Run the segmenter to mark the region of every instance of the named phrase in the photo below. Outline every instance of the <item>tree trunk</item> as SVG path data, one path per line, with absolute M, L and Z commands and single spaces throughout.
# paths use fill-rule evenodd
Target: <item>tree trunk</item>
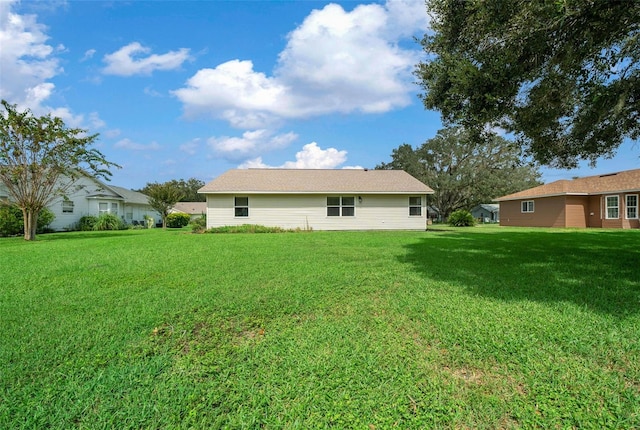
M 23 209 L 24 229 L 24 239 L 28 241 L 32 241 L 36 239 L 36 233 L 37 221 L 38 213 L 32 210 L 28 209 Z

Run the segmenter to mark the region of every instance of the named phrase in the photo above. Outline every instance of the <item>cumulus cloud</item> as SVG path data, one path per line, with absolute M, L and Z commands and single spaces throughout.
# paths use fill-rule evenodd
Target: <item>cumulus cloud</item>
M 94 56 L 97 51 L 94 49 L 90 49 L 86 51 L 83 56 L 80 60 L 81 63 L 90 59 Z
M 48 99 L 56 87 L 48 80 L 62 72 L 60 60 L 54 55 L 64 47 L 55 48 L 47 43 L 49 37 L 46 33 L 47 27 L 37 22 L 37 15 L 20 15 L 13 12 L 14 1 L 0 1 L 0 67 L 2 77 L 0 84 L 0 98 L 5 99 L 24 107 L 38 111 L 41 103 Z
M 161 149 L 161 146 L 156 142 L 152 142 L 148 144 L 141 144 L 133 141 L 127 138 L 125 138 L 113 144 L 115 148 L 137 151 L 145 151 L 149 150 L 154 151 Z
M 246 161 L 238 166 L 240 168 L 278 168 L 301 169 L 331 169 L 343 164 L 346 160 L 347 151 L 332 148 L 322 149 L 316 142 L 312 142 L 303 146 L 302 150 L 296 153 L 296 161 L 288 161 L 279 166 L 271 166 L 266 164 L 262 161 L 262 157 L 258 157 Z M 353 169 L 358 167 L 349 167 Z
M 108 65 L 103 69 L 103 73 L 113 75 L 123 76 L 144 75 L 149 75 L 158 70 L 171 70 L 179 68 L 184 62 L 190 58 L 189 49 L 185 48 L 159 55 L 158 54 L 144 55 L 150 53 L 151 49 L 142 45 L 137 42 L 132 42 L 113 53 L 105 55 L 103 61 Z
M 414 89 L 411 72 L 422 55 L 419 49 L 402 49 L 398 43 L 412 35 L 424 33 L 428 26 L 428 18 L 423 1 L 391 0 L 384 5 L 374 4 L 358 6 L 348 13 L 340 5 L 330 4 L 306 17 L 300 26 L 288 34 L 286 46 L 279 56 L 277 64 L 271 76 L 255 70 L 251 61 L 232 60 L 213 68 L 201 69 L 187 81 L 184 87 L 172 92 L 183 104 L 186 117 L 207 116 L 225 120 L 236 128 L 265 128 L 286 119 L 305 118 L 327 114 L 359 112 L 370 113 L 384 112 L 408 105 L 411 101 L 410 93 Z
M 215 155 L 232 161 L 237 161 L 256 156 L 258 154 L 286 147 L 298 137 L 296 134 L 291 132 L 283 134 L 274 135 L 272 131 L 264 129 L 243 132 L 241 137 L 231 137 L 227 136 L 221 137 L 211 137 L 207 142 L 208 146 L 212 149 Z

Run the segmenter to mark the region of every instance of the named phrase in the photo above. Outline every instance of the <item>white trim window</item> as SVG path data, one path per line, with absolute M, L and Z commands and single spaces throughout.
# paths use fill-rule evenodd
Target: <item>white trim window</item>
M 249 201 L 248 197 L 234 197 L 234 217 L 249 217 Z
M 73 213 L 74 211 L 74 202 L 70 200 L 63 200 L 62 203 L 62 213 Z
M 409 199 L 409 215 L 412 216 L 421 216 L 422 214 L 422 200 L 421 196 L 410 196 Z
M 631 194 L 626 196 L 626 219 L 638 219 L 638 194 Z
M 100 215 L 103 214 L 105 214 L 109 212 L 109 207 L 107 202 L 99 202 L 98 207 L 98 211 Z
M 524 213 L 534 213 L 534 208 L 535 208 L 533 200 L 529 200 L 527 201 L 522 201 L 521 204 L 521 212 Z
M 336 216 L 351 217 L 355 216 L 355 196 L 327 196 L 327 216 L 331 217 Z
M 619 195 L 612 195 L 610 196 L 605 196 L 606 219 L 619 219 Z
M 112 201 L 111 206 L 111 213 L 117 215 L 118 213 L 118 203 L 113 203 Z

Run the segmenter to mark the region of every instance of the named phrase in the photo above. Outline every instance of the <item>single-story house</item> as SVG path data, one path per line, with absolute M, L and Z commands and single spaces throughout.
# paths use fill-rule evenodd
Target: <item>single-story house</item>
M 207 228 L 232 225 L 253 224 L 293 229 L 334 230 L 425 230 L 427 217 L 427 195 L 432 194 L 433 190 L 402 170 L 334 169 L 235 169 L 226 172 L 197 191 L 207 196 Z
M 472 216 L 477 220 L 482 223 L 495 223 L 499 221 L 500 204 L 480 204 L 473 208 L 471 211 Z
M 66 196 L 58 198 L 47 206 L 54 213 L 55 218 L 50 228 L 58 231 L 74 229 L 81 217 L 87 215 L 98 216 L 104 213 L 109 213 L 117 215 L 128 224 L 144 224 L 144 216 L 148 215 L 155 220 L 159 219 L 159 214 L 149 205 L 147 195 L 118 186 L 108 185 L 97 179 L 89 176 L 80 176 L 68 190 Z M 6 196 L 8 201 L 8 193 L 0 183 L 0 196 Z
M 497 198 L 500 205 L 500 224 L 507 226 L 569 227 L 620 228 L 626 229 L 640 228 L 639 211 L 640 179 L 640 169 L 586 177 L 569 180 L 561 180 Z
M 206 214 L 206 210 L 207 206 L 206 202 L 177 202 L 169 212 L 172 213 L 184 213 L 189 215 L 192 220 L 200 217 Z

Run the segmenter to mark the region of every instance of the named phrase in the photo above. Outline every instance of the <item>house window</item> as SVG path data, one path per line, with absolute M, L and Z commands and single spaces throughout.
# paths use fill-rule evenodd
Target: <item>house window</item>
M 125 216 L 127 220 L 133 220 L 133 208 L 128 208 L 127 207 Z
M 606 219 L 619 219 L 619 196 L 615 196 L 606 196 L 605 200 L 606 202 Z
M 635 195 L 627 195 L 626 198 L 626 214 L 627 219 L 637 219 L 638 217 L 638 196 L 637 194 Z
M 116 214 L 118 213 L 118 203 L 111 203 L 111 213 Z
M 235 197 L 234 202 L 234 209 L 235 217 L 248 217 L 249 215 L 249 208 L 248 197 Z
M 108 212 L 108 203 L 104 202 L 100 202 L 99 205 L 99 214 L 109 213 Z
M 409 215 L 412 216 L 421 216 L 422 202 L 422 200 L 420 196 L 417 196 L 413 197 L 409 197 Z
M 62 212 L 65 213 L 73 213 L 74 211 L 74 202 L 70 200 L 63 200 L 62 203 Z
M 524 213 L 533 213 L 534 211 L 534 201 L 532 200 L 530 201 L 523 201 L 521 205 L 521 212 Z
M 327 197 L 327 216 L 355 216 L 355 197 L 351 196 L 344 196 L 340 197 L 336 196 Z

